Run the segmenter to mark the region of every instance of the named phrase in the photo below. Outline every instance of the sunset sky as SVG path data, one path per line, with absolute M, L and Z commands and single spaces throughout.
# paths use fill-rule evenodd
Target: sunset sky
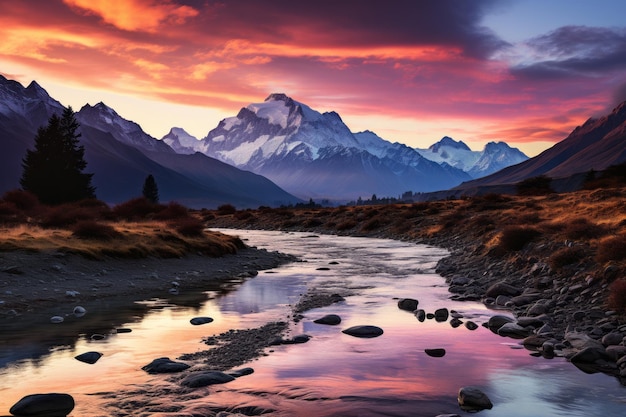
M 626 98 L 626 0 L 324 0 L 308 1 L 280 0 L 0 0 L 0 73 L 25 85 L 36 79 L 55 99 L 78 110 L 86 103 L 105 102 L 125 118 L 139 123 L 146 132 L 160 139 L 173 126 L 183 127 L 193 135 L 202 138 L 224 118 L 234 116 L 242 106 L 263 101 L 272 92 L 282 92 L 320 111 L 337 111 L 352 131 L 372 130 L 385 139 L 424 149 L 447 134 L 479 151 L 487 141 L 503 140 L 532 156 L 564 138 L 589 117 L 605 114 Z

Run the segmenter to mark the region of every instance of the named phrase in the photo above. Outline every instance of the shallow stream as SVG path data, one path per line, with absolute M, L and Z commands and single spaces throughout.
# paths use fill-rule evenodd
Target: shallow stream
M 164 376 L 147 374 L 140 368 L 159 356 L 175 357 L 209 348 L 200 340 L 233 329 L 255 328 L 269 321 L 284 320 L 291 312 L 291 306 L 310 288 L 351 288 L 355 295 L 338 304 L 305 312 L 303 320 L 292 324 L 291 334 L 307 333 L 312 339 L 304 344 L 278 346 L 249 364 L 256 372 L 223 385 L 205 388 L 207 396 L 192 401 L 209 403 L 218 408 L 256 407 L 278 410 L 273 416 L 433 416 L 450 413 L 469 416 L 458 407 L 456 396 L 460 387 L 474 385 L 485 391 L 495 406 L 478 414 L 493 417 L 517 417 L 528 416 L 561 417 L 626 416 L 626 389 L 615 378 L 602 374 L 585 374 L 561 358 L 548 359 L 533 356 L 514 340 L 500 337 L 481 326 L 472 331 L 463 326 L 453 328 L 449 322 L 418 321 L 413 314 L 397 308 L 397 298 L 417 298 L 420 307 L 430 313 L 442 307 L 462 313 L 464 322 L 485 323 L 491 315 L 507 313 L 489 310 L 480 303 L 450 301 L 445 280 L 434 273 L 435 263 L 448 252 L 442 249 L 390 240 L 258 231 L 225 231 L 243 237 L 249 245 L 294 254 L 303 260 L 269 271 L 263 271 L 255 278 L 208 287 L 204 293 L 186 293 L 182 286 L 179 295 L 136 303 L 130 308 L 124 303 L 104 302 L 100 309 L 89 309 L 84 319 L 98 315 L 92 331 L 77 333 L 71 323 L 45 324 L 0 336 L 0 415 L 8 415 L 9 407 L 26 394 L 61 391 L 73 395 L 77 405 L 71 416 L 79 417 L 112 415 L 105 398 L 93 394 L 130 389 L 147 384 L 161 384 Z M 380 326 L 385 332 L 378 338 L 362 339 L 342 334 L 341 329 L 364 324 Z M 73 359 L 77 354 L 94 350 L 105 354 L 92 366 Z M 343 318 L 339 326 L 318 325 L 313 320 L 331 312 Z M 189 319 L 198 316 L 211 316 L 214 322 L 200 326 L 190 326 Z M 424 349 L 445 348 L 444 357 L 430 357 Z M 94 332 L 106 335 L 103 340 L 92 340 Z M 113 333 L 114 328 L 130 329 L 130 333 Z

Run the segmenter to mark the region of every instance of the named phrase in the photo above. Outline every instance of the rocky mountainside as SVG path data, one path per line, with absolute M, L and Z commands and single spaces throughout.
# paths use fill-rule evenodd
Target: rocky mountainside
M 541 175 L 545 175 L 554 179 L 562 179 L 585 173 L 591 170 L 600 171 L 612 165 L 626 162 L 626 101 L 617 107 L 609 114 L 600 118 L 590 118 L 581 126 L 576 127 L 569 136 L 535 157 L 516 165 L 504 169 L 494 174 L 473 181 L 467 182 L 456 188 L 458 190 L 466 190 L 489 186 L 496 186 L 506 184 L 514 184 L 523 180 Z
M 462 170 L 466 172 L 473 178 L 479 178 L 496 172 L 504 168 L 524 161 L 529 159 L 525 154 L 516 148 L 513 148 L 504 142 L 491 142 L 487 143 L 482 151 L 472 151 L 464 142 L 455 140 L 446 136 L 436 143 L 432 145 L 427 149 L 416 149 L 422 156 L 430 160 L 443 164 L 445 163 Z
M 319 113 L 308 106 L 282 94 L 272 94 L 262 103 L 253 103 L 241 109 L 237 115 L 223 120 L 198 143 L 193 143 L 185 152 L 197 151 L 238 167 L 266 176 L 288 191 L 302 198 L 326 198 L 334 200 L 346 200 L 374 194 L 396 197 L 406 191 L 430 191 L 446 189 L 471 178 L 464 171 L 450 167 L 444 167 L 423 157 L 413 149 L 398 143 L 390 143 L 370 132 L 353 134 L 336 112 Z M 175 131 L 168 139 L 173 143 L 183 144 Z
M 233 167 L 203 155 L 179 155 L 165 143 L 149 136 L 136 123 L 123 119 L 112 109 L 100 102 L 94 106 L 86 105 L 75 115 L 80 124 L 81 144 L 85 146 L 86 172 L 94 173 L 93 183 L 96 187 L 97 197 L 113 205 L 141 195 L 143 180 L 151 173 L 156 179 L 162 201 L 177 201 L 192 207 L 213 207 L 228 203 L 241 207 L 276 206 L 300 201 L 265 178 Z M 0 155 L 0 194 L 19 187 L 19 180 L 22 171 L 21 162 L 27 150 L 32 147 L 38 127 L 45 125 L 52 114 L 61 113 L 64 107 L 48 95 L 46 91 L 33 81 L 26 89 L 19 83 L 0 76 L 0 145 L 4 151 Z

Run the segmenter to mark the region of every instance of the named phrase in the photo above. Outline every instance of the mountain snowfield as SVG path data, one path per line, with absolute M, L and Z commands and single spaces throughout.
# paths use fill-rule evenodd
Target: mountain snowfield
M 251 104 L 241 109 L 237 115 L 223 120 L 201 140 L 197 140 L 180 128 L 174 128 L 162 139 L 178 153 L 199 152 L 240 168 L 266 176 L 284 189 L 301 198 L 327 198 L 332 200 L 353 199 L 373 195 L 395 197 L 407 191 L 426 192 L 447 189 L 481 175 L 486 175 L 502 168 L 503 164 L 520 162 L 528 158 L 520 152 L 503 143 L 489 145 L 484 152 L 473 152 L 466 146 L 447 137 L 427 150 L 413 149 L 403 144 L 386 141 L 370 131 L 352 133 L 336 112 L 320 113 L 284 94 L 271 94 L 264 102 Z

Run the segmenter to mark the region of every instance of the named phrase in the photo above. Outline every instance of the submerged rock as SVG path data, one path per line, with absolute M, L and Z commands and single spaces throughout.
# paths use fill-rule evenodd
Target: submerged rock
M 355 337 L 366 338 L 372 338 L 377 337 L 383 334 L 383 329 L 379 327 L 370 325 L 361 325 L 357 326 L 354 326 L 344 330 L 341 332 Z
M 39 416 L 44 417 L 62 417 L 66 416 L 74 409 L 75 405 L 73 397 L 69 394 L 53 393 L 47 394 L 36 394 L 25 396 L 10 408 L 9 412 L 15 416 L 30 417 L 35 417 Z
M 166 357 L 162 357 L 154 360 L 150 363 L 142 367 L 142 371 L 143 370 L 150 374 L 169 373 L 173 373 L 180 372 L 189 368 L 190 367 L 187 363 L 177 362 L 173 361 Z
M 197 388 L 206 386 L 211 385 L 228 383 L 236 379 L 234 376 L 218 371 L 211 371 L 195 374 L 193 374 L 186 378 L 181 382 L 181 385 L 191 388 Z

